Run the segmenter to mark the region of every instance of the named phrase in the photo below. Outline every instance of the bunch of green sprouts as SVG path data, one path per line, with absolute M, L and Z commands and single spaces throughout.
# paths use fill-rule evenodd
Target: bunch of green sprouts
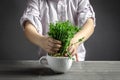
M 74 36 L 81 28 L 74 25 L 70 22 L 69 21 L 65 21 L 61 22 L 63 21 L 59 22 L 61 21 L 57 22 L 54 24 L 55 23 L 50 23 L 50 25 L 48 26 L 50 26 L 49 30 L 48 35 L 54 39 L 58 40 L 62 42 L 62 46 L 58 52 L 54 54 L 49 54 L 50 56 L 54 56 L 58 57 L 65 56 L 66 53 L 70 59 L 72 57 L 71 54 L 67 49 L 70 44 L 70 41 Z M 84 38 L 84 37 L 80 39 L 75 43 L 71 45 L 73 45 L 77 43 L 82 41 Z

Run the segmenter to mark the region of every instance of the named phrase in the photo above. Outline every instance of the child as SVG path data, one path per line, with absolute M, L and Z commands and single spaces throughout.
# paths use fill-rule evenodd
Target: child
M 71 23 L 80 27 L 82 26 L 82 28 L 79 32 L 75 34 L 70 43 L 70 44 L 75 43 L 79 39 L 84 37 L 83 41 L 78 43 L 78 44 L 73 45 L 68 48 L 69 52 L 74 56 L 76 56 L 76 60 L 79 61 L 84 61 L 85 59 L 86 49 L 85 51 L 84 45 L 83 43 L 92 35 L 94 31 L 95 21 L 95 14 L 91 5 L 89 1 L 90 0 L 27 0 L 29 1 L 26 9 L 24 12 L 23 16 L 22 16 L 20 21 L 22 26 L 24 27 L 24 31 L 26 36 L 31 42 L 41 48 L 40 49 L 39 55 L 40 57 L 47 54 L 47 53 L 51 53 L 52 54 L 58 51 L 62 45 L 60 41 L 53 39 L 47 36 L 46 35 L 49 30 L 49 25 L 51 22 L 54 23 L 57 21 L 64 21 L 69 20 Z

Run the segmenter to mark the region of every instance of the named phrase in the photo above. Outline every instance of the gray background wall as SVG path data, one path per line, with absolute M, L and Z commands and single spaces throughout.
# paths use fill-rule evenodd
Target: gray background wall
M 119 23 L 120 16 L 119 0 L 91 0 L 91 4 L 92 4 L 96 14 L 96 26 L 94 35 L 88 40 L 85 44 L 87 51 L 86 60 L 120 60 L 120 38 L 119 33 L 120 35 L 120 21 Z M 0 60 L 27 60 L 38 59 L 37 48 L 38 47 L 30 43 L 29 42 L 25 37 L 23 33 L 23 31 L 19 23 L 19 20 L 26 6 L 26 0 L 1 0 L 0 5 Z

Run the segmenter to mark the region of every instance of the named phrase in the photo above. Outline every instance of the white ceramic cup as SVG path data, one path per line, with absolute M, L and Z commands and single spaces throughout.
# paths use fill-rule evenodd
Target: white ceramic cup
M 44 56 L 40 58 L 40 63 L 43 64 L 45 63 L 45 65 L 47 61 L 49 68 L 51 68 L 53 71 L 63 73 L 67 72 L 71 67 L 72 65 L 73 60 L 68 58 L 69 57 L 55 57 L 47 55 L 48 56 Z M 45 62 L 45 60 L 46 60 L 46 61 Z

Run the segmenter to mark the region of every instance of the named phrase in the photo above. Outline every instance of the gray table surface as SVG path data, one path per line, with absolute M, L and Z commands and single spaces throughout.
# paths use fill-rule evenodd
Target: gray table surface
M 40 61 L 34 60 L 27 60 L 23 61 L 0 61 L 0 80 L 120 80 L 120 61 L 90 61 L 78 62 L 74 62 L 70 70 L 67 72 L 63 74 L 56 73 L 54 72 L 50 69 L 49 69 L 47 65 L 42 65 L 38 62 Z

